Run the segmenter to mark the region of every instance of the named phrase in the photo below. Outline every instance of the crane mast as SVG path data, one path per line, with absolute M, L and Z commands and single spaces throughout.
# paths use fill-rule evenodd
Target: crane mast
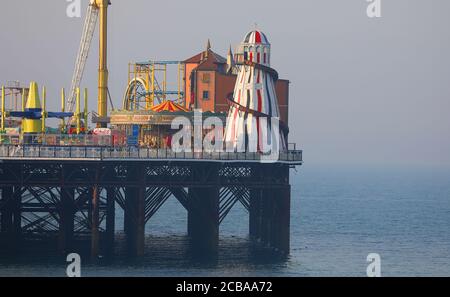
M 99 8 L 90 3 L 88 8 L 86 17 L 83 28 L 83 31 L 79 48 L 76 62 L 71 84 L 67 107 L 69 112 L 72 112 L 74 108 L 76 99 L 76 91 L 80 86 L 88 56 L 96 25 L 98 17 Z
M 71 84 L 67 107 L 69 112 L 73 112 L 75 106 L 77 90 L 80 86 L 86 64 L 92 41 L 97 21 L 100 14 L 99 31 L 99 58 L 98 91 L 98 113 L 99 119 L 103 119 L 102 123 L 98 123 L 98 127 L 106 127 L 106 121 L 103 121 L 107 116 L 108 73 L 107 66 L 107 8 L 110 4 L 109 0 L 91 0 L 87 12 L 84 25 L 76 62 Z M 68 121 L 68 126 L 71 126 L 71 120 Z

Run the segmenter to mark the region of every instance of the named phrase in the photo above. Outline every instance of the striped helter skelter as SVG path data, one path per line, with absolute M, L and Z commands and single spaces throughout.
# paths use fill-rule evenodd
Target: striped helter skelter
M 257 30 L 248 33 L 237 51 L 236 58 L 239 71 L 233 95 L 229 99 L 230 107 L 225 134 L 225 138 L 228 148 L 232 147 L 236 151 L 249 151 L 266 152 L 275 148 L 279 150 L 284 150 L 287 148 L 286 137 L 287 130 L 283 123 L 279 123 L 279 139 L 278 146 L 271 142 L 275 139 L 272 134 L 277 132 L 272 124 L 272 119 L 278 122 L 280 116 L 277 97 L 275 89 L 275 82 L 278 78 L 278 74 L 270 66 L 270 44 L 265 34 Z

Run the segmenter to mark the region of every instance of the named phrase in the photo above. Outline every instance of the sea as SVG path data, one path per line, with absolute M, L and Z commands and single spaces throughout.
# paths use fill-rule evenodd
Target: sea
M 340 166 L 315 167 L 306 165 L 291 171 L 292 196 L 291 223 L 291 254 L 287 257 L 281 257 L 269 251 L 258 249 L 248 237 L 248 215 L 242 205 L 236 205 L 220 227 L 219 258 L 204 260 L 193 257 L 192 248 L 186 235 L 187 215 L 185 209 L 172 197 L 146 225 L 146 250 L 144 258 L 130 258 L 123 247 L 123 215 L 119 210 L 116 216 L 118 232 L 116 240 L 116 256 L 112 259 L 91 262 L 86 255 L 81 255 L 81 276 L 142 277 L 162 276 L 173 277 L 203 276 L 234 277 L 329 276 L 350 276 L 367 277 L 368 254 L 379 254 L 381 276 L 450 276 L 450 168 L 400 168 L 360 167 L 344 168 Z M 0 255 L 0 276 L 34 276 L 65 277 L 67 265 L 66 258 L 50 250 L 44 250 L 31 244 L 27 250 L 13 255 Z

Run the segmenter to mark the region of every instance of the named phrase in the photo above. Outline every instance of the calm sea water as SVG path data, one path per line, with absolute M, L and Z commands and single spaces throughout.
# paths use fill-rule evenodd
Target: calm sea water
M 369 253 L 378 253 L 381 257 L 382 276 L 450 276 L 450 170 L 440 169 L 370 169 L 310 168 L 306 166 L 292 173 L 292 200 L 291 255 L 287 260 L 279 259 L 266 252 L 254 250 L 248 239 L 248 217 L 243 208 L 238 206 L 231 212 L 221 227 L 220 255 L 218 261 L 200 262 L 191 257 L 189 242 L 186 237 L 186 213 L 175 199 L 169 201 L 147 225 L 146 256 L 138 261 L 126 257 L 121 247 L 123 240 L 118 238 L 116 259 L 111 263 L 92 264 L 83 262 L 82 271 L 83 276 L 366 276 L 366 258 Z M 24 253 L 18 257 L 0 257 L 0 276 L 65 276 L 65 260 L 51 253 Z M 117 219 L 118 228 L 122 226 L 120 213 Z

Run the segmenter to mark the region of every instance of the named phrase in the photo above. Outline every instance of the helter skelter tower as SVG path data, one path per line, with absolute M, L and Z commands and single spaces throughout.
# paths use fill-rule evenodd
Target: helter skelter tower
M 241 152 L 261 152 L 266 153 L 275 150 L 283 151 L 287 149 L 287 145 L 286 141 L 288 132 L 287 126 L 279 120 L 280 116 L 277 97 L 275 89 L 275 83 L 278 79 L 278 73 L 270 67 L 270 60 L 271 46 L 265 34 L 257 29 L 248 33 L 240 46 L 235 58 L 239 70 L 233 95 L 227 96 L 230 106 L 225 133 L 225 141 L 228 149 L 232 148 L 236 151 Z

